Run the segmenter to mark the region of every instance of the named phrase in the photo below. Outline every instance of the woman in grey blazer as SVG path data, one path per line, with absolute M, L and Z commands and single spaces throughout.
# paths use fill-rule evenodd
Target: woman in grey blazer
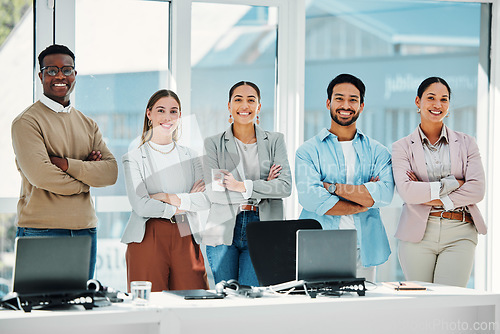
M 196 211 L 208 209 L 210 204 L 203 192 L 205 188 L 201 161 L 194 151 L 176 143 L 181 113 L 180 101 L 176 94 L 169 90 L 160 90 L 150 98 L 146 111 L 141 145 L 122 156 L 128 197 L 133 210 L 121 241 L 127 244 L 126 259 L 128 285 L 132 281 L 152 281 L 152 291 L 198 289 L 208 289 L 208 285 L 203 258 L 198 244 L 201 238 L 198 233 L 201 229 Z
M 292 179 L 283 135 L 281 133 L 265 131 L 253 122 L 259 124 L 258 115 L 260 111 L 260 90 L 254 83 L 242 81 L 237 83 L 230 89 L 228 106 L 230 127 L 226 131 L 205 140 L 204 172 L 207 194 L 211 203 L 211 207 L 203 235 L 203 243 L 207 245 L 207 256 L 216 284 L 222 280 L 236 279 L 241 284 L 258 286 L 258 281 L 250 259 L 246 237 L 246 224 L 251 221 L 279 220 L 284 218 L 282 198 L 288 197 L 291 192 Z

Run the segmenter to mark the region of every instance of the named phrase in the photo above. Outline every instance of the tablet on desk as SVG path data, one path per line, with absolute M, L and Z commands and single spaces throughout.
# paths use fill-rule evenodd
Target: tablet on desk
M 223 296 L 206 290 L 200 289 L 196 289 L 194 290 L 176 290 L 172 291 L 164 290 L 163 292 L 175 295 L 182 297 L 187 300 L 196 300 L 217 299 L 222 299 L 225 297 Z

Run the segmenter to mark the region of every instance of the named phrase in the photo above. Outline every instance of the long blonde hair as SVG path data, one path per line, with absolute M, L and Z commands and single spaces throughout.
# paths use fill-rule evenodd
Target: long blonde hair
M 179 98 L 176 93 L 170 90 L 165 89 L 161 89 L 153 94 L 150 98 L 147 104 L 144 120 L 143 130 L 141 138 L 141 142 L 139 146 L 141 146 L 152 138 L 153 132 L 153 128 L 151 123 L 147 116 L 147 110 L 151 110 L 151 109 L 156 103 L 160 99 L 164 97 L 171 97 L 175 99 L 179 106 L 179 113 L 181 110 L 181 103 Z M 179 139 L 180 135 L 180 122 L 179 124 L 172 134 L 172 139 L 175 143 Z

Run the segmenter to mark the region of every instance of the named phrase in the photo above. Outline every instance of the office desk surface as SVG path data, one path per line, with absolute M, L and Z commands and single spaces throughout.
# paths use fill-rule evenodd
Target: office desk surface
M 320 297 L 313 299 L 306 296 L 292 295 L 287 296 L 269 295 L 254 299 L 232 296 L 222 300 L 188 300 L 165 293 L 153 293 L 149 307 L 135 307 L 129 302 L 86 311 L 81 308 L 58 311 L 34 311 L 30 314 L 18 311 L 0 310 L 0 333 L 29 333 L 33 331 L 44 333 L 122 333 L 238 333 L 334 333 L 500 333 L 500 295 L 468 289 L 435 285 L 423 283 L 428 287 L 428 291 L 395 291 L 380 285 L 375 289 L 367 292 L 366 296 L 360 297 L 355 294 L 347 294 L 341 297 Z

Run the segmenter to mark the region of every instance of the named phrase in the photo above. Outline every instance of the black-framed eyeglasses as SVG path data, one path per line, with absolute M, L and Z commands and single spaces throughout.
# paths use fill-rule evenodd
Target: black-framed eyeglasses
M 62 72 L 64 76 L 72 76 L 70 75 L 74 74 L 74 66 L 65 66 L 61 67 L 55 66 L 45 66 L 40 69 L 40 71 L 42 71 L 46 70 L 46 72 L 44 72 L 50 76 L 56 76 L 60 70 Z

